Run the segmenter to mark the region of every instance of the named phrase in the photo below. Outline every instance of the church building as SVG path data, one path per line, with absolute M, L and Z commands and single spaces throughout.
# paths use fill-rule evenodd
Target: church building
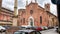
M 31 1 L 31 3 L 30 4 L 28 4 L 28 1 L 26 1 L 26 9 L 20 9 L 18 10 L 18 26 L 47 26 L 48 27 L 48 26 L 53 26 L 53 23 L 55 27 L 58 24 L 58 21 L 57 21 L 57 16 L 54 15 L 54 14 L 51 13 L 50 11 L 50 4 L 49 3 L 45 4 L 45 6 L 44 6 L 45 8 L 41 7 L 40 5 L 38 5 L 37 0 L 35 0 L 35 2 L 33 2 Z M 50 19 L 52 20 L 52 18 L 50 18 L 50 17 L 54 16 L 53 18 L 55 18 L 53 20 L 55 19 L 56 20 L 56 22 L 51 22 Z M 51 15 L 53 15 L 51 16 Z
M 50 4 L 49 3 L 45 4 L 45 6 L 44 6 L 45 8 L 42 7 L 37 3 L 37 0 L 35 0 L 35 2 L 33 2 L 31 1 L 31 3 L 30 4 L 28 4 L 28 1 L 26 1 L 26 6 L 25 7 L 26 7 L 26 9 L 20 9 L 18 10 L 18 17 L 16 18 L 17 21 L 16 21 L 17 23 L 15 24 L 15 19 L 13 20 L 13 15 L 15 15 L 13 14 L 14 12 L 1 6 L 2 5 L 2 0 L 0 0 L 0 27 L 2 25 L 2 26 L 13 26 L 13 25 L 17 25 L 17 26 L 47 26 L 47 27 L 57 26 L 58 25 L 58 19 L 57 16 L 56 16 L 50 12 Z M 16 9 L 16 6 L 15 9 Z M 16 10 L 15 10 L 16 11 Z M 15 13 L 16 13 L 16 12 Z

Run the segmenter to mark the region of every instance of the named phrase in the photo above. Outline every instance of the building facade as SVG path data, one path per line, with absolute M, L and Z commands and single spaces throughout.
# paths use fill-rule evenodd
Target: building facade
M 47 25 L 52 27 L 53 26 L 58 26 L 59 21 L 58 23 L 58 17 L 53 14 L 49 12 L 48 11 L 49 19 L 49 25 Z
M 31 4 L 26 3 L 26 9 L 19 9 L 18 12 L 18 25 L 21 26 L 48 26 L 46 27 L 50 26 L 54 26 L 57 25 L 57 24 L 55 23 L 57 23 L 59 22 L 57 22 L 58 21 L 54 22 L 54 25 L 53 25 L 53 24 L 50 19 L 50 17 L 54 16 L 53 17 L 55 21 L 56 19 L 57 20 L 57 18 L 57 16 L 56 16 L 51 13 L 50 12 L 50 4 L 49 3 L 45 4 L 45 8 L 42 8 L 41 5 L 40 7 L 36 1 L 34 2 L 29 3 Z M 52 24 L 50 24 L 51 22 Z
M 27 1 L 26 4 L 26 9 L 19 9 L 18 12 L 18 20 L 16 17 L 17 21 L 17 25 L 20 26 L 45 26 L 50 27 L 59 25 L 58 24 L 58 20 L 57 16 L 56 16 L 50 12 L 50 4 L 49 3 L 45 4 L 45 8 L 42 8 L 42 7 L 38 5 L 37 1 L 35 0 L 35 2 L 31 2 L 29 5 Z M 12 22 L 14 21 L 15 23 L 15 20 L 13 20 L 13 15 L 13 11 L 9 10 L 5 8 L 1 7 L 2 3 L 2 0 L 0 0 L 0 25 L 5 26 L 5 25 L 14 26 L 11 24 L 16 24 Z
M 13 11 L 7 9 L 2 7 L 2 0 L 0 0 L 0 27 L 2 25 L 3 26 L 7 26 L 7 25 L 11 26 L 12 25 L 12 21 Z

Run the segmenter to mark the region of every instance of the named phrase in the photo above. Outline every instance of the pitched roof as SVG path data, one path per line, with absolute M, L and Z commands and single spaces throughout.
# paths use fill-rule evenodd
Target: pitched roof
M 32 4 L 37 4 L 39 3 L 35 3 L 31 2 L 31 3 L 26 6 L 28 6 Z
M 58 17 L 52 13 L 48 11 L 45 11 L 48 13 L 56 17 Z

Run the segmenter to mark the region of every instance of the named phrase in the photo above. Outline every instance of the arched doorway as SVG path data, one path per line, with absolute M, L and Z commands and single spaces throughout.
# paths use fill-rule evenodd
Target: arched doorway
M 28 20 L 29 20 L 28 24 L 29 22 L 29 26 L 34 26 L 34 19 L 31 15 Z
M 33 19 L 31 17 L 30 21 L 30 25 L 33 26 Z

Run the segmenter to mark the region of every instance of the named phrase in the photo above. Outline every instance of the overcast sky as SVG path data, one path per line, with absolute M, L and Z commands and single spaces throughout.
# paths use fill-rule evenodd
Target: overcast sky
M 37 0 L 37 2 L 41 7 L 45 7 L 44 6 L 46 3 L 50 3 L 51 4 L 50 9 L 51 13 L 55 14 L 56 15 L 57 14 L 56 5 L 52 4 L 51 1 L 52 0 Z M 14 0 L 3 0 L 2 5 L 2 7 L 4 7 L 11 10 L 14 10 Z M 18 0 L 18 9 L 20 9 L 25 8 L 26 4 L 26 0 Z M 31 0 L 29 0 L 28 1 L 29 4 L 31 1 Z M 32 0 L 32 1 L 34 2 L 34 0 Z

